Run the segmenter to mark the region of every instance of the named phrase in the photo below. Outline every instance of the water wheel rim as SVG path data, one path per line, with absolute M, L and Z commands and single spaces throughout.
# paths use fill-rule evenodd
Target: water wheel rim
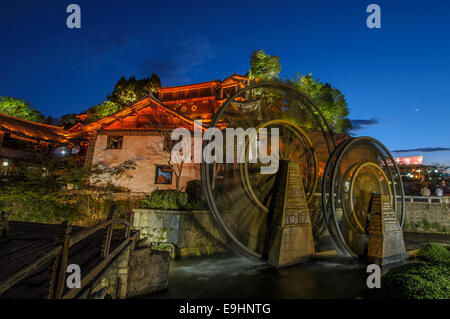
M 249 194 L 254 203 L 261 208 L 264 212 L 268 213 L 269 209 L 267 204 L 267 206 L 260 201 L 254 190 L 249 176 L 248 165 L 249 153 L 250 149 L 247 145 L 250 145 L 253 141 L 260 129 L 265 128 L 270 125 L 279 124 L 284 125 L 296 135 L 299 140 L 302 140 L 302 137 L 305 138 L 313 159 L 314 168 L 313 169 L 313 183 L 309 192 L 309 196 L 307 196 L 307 204 L 312 200 L 313 196 L 318 184 L 319 175 L 318 172 L 318 160 L 310 139 L 304 131 L 299 127 L 290 121 L 281 119 L 274 120 L 268 121 L 260 125 L 256 128 L 255 133 L 251 135 L 246 142 L 246 148 L 244 148 L 245 156 L 244 163 L 240 163 L 240 168 L 241 180 L 244 186 L 244 188 Z M 306 184 L 305 191 L 308 187 Z

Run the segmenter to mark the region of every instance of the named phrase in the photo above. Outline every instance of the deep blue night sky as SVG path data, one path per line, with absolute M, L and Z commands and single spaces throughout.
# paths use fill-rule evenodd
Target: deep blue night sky
M 450 1 L 369 1 L 357 0 L 335 1 L 158 1 L 83 1 L 79 0 L 63 1 L 19 1 L 0 4 L 0 95 L 24 98 L 47 115 L 58 116 L 68 113 L 77 113 L 103 101 L 121 75 L 142 77 L 157 73 L 165 86 L 192 83 L 224 78 L 234 72 L 244 74 L 249 70 L 249 54 L 257 48 L 281 57 L 282 76 L 290 76 L 296 72 L 313 75 L 323 81 L 328 82 L 343 92 L 351 109 L 350 119 L 355 120 L 355 135 L 368 135 L 379 139 L 391 150 L 430 148 L 432 152 L 421 150 L 394 154 L 399 156 L 424 155 L 426 163 L 438 162 L 450 164 L 450 19 Z M 66 6 L 74 2 L 81 6 L 81 29 L 67 29 L 66 24 Z M 366 8 L 372 2 L 381 6 L 381 29 L 368 29 L 365 22 L 368 15 Z M 445 148 L 449 150 L 435 152 L 433 148 Z

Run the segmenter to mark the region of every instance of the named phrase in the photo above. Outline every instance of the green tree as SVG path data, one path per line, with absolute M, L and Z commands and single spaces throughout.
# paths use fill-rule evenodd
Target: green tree
M 110 115 L 131 104 L 147 96 L 151 93 L 157 97 L 158 89 L 161 85 L 160 77 L 154 73 L 149 77 L 137 80 L 134 75 L 127 79 L 122 76 L 116 84 L 112 93 L 107 96 L 107 100 L 97 105 L 92 106 L 85 112 L 89 115 L 88 119 L 83 121 L 75 114 L 67 114 L 61 117 L 60 124 L 64 125 L 66 128 L 74 125 L 79 122 L 88 123 L 95 121 Z
M 287 83 L 296 87 L 311 98 L 317 104 L 335 133 L 348 133 L 352 127 L 349 118 L 348 120 L 349 110 L 345 97 L 338 89 L 334 88 L 328 83 L 323 83 L 319 80 L 313 78 L 311 74 L 307 75 L 303 75 L 296 73 L 292 78 L 286 80 Z
M 61 117 L 59 121 L 59 125 L 64 125 L 65 129 L 66 128 L 70 127 L 81 121 L 76 115 L 77 114 L 70 113 L 62 116 Z
M 252 81 L 258 80 L 261 81 L 265 81 L 278 78 L 281 70 L 280 58 L 276 56 L 266 54 L 264 50 L 256 50 L 252 52 L 250 58 L 250 62 L 249 79 Z
M 34 108 L 27 102 L 22 99 L 16 99 L 12 97 L 7 96 L 5 97 L 0 97 L 0 112 L 5 114 L 27 120 L 41 123 L 45 121 L 45 116 L 41 112 Z
M 87 112 L 89 116 L 89 121 L 96 121 L 110 115 L 115 113 L 121 109 L 120 105 L 110 101 L 105 101 L 101 103 L 90 108 Z
M 106 97 L 108 100 L 117 104 L 123 107 L 128 105 L 147 96 L 151 91 L 152 95 L 157 93 L 157 89 L 161 86 L 161 82 L 158 76 L 154 72 L 150 78 L 145 78 L 137 80 L 135 76 L 131 76 L 128 80 L 122 76 L 116 84 L 112 93 Z
M 161 81 L 158 75 L 154 73 L 153 72 L 149 80 L 150 84 L 150 90 L 153 95 L 157 96 L 158 92 L 158 88 L 162 87 L 161 86 Z

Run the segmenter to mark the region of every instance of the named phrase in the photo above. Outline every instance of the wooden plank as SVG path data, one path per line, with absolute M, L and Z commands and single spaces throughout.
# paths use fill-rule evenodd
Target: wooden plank
M 70 247 L 71 247 L 79 242 L 84 239 L 88 237 L 98 231 L 106 227 L 111 224 L 112 224 L 112 220 L 108 220 L 106 221 L 101 223 L 97 225 L 87 229 L 81 231 L 72 236 L 70 240 Z
M 110 249 L 112 235 L 113 231 L 113 227 L 112 222 L 113 224 L 114 217 L 115 205 L 111 206 L 108 215 L 108 220 L 111 220 L 111 224 L 107 226 L 106 230 L 105 231 L 104 237 L 102 245 L 102 250 L 101 255 L 104 259 L 108 256 Z
M 7 244 L 1 245 L 0 248 L 0 263 L 1 263 L 3 259 L 7 259 L 9 255 L 15 254 L 17 252 L 21 252 L 28 248 L 39 244 L 40 243 L 36 241 L 22 240 L 17 240 L 13 239 Z
M 9 240 L 10 236 L 10 229 L 8 220 L 8 216 L 6 212 L 2 211 L 0 215 L 0 243 L 6 242 Z
M 86 288 L 88 285 L 108 264 L 111 261 L 127 246 L 131 239 L 126 239 L 104 259 L 90 272 L 86 275 L 84 277 L 81 282 L 81 288 L 74 288 L 70 290 L 67 294 L 62 297 L 64 299 L 71 299 L 73 298 L 82 291 L 82 289 Z
M 58 299 L 62 296 L 65 284 L 65 277 L 67 268 L 68 254 L 69 256 L 70 239 L 69 235 L 71 230 L 71 226 L 65 221 L 61 226 L 62 227 L 61 232 L 57 235 L 59 235 L 55 240 L 55 245 L 62 245 L 62 249 L 61 253 L 59 257 L 59 263 L 57 271 L 58 271 L 54 294 L 54 298 Z
M 19 282 L 31 275 L 34 271 L 38 270 L 57 256 L 61 252 L 62 248 L 61 246 L 58 246 L 53 249 L 27 267 L 25 267 L 7 279 L 0 283 L 0 295 L 8 289 Z
M 52 250 L 55 246 L 52 244 L 47 244 L 41 245 L 32 246 L 30 250 L 26 250 L 25 252 L 18 252 L 14 254 L 4 257 L 0 263 L 0 268 L 2 271 L 0 278 L 2 279 L 10 276 L 16 272 L 17 270 L 22 268 L 36 260 L 41 256 L 47 252 Z

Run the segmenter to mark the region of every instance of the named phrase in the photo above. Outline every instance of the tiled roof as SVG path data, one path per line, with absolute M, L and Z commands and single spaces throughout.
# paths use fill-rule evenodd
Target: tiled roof
M 65 137 L 66 131 L 61 127 L 38 123 L 25 120 L 21 119 L 1 113 L 0 114 L 0 130 L 20 136 L 26 138 L 33 139 L 39 141 L 45 141 L 55 143 L 69 143 Z

